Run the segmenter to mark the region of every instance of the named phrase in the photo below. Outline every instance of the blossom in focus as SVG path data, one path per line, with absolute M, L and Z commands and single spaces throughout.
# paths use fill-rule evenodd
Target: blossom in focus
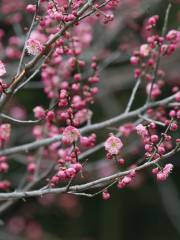
M 62 139 L 64 143 L 66 143 L 70 144 L 77 141 L 79 139 L 80 135 L 80 133 L 78 129 L 72 126 L 69 126 L 65 128 L 63 132 L 63 136 Z
M 43 47 L 40 41 L 39 41 L 35 39 L 30 38 L 27 42 L 26 45 L 26 49 L 28 53 L 35 56 L 39 54 L 43 49 Z
M 105 150 L 109 153 L 113 155 L 115 155 L 119 154 L 120 149 L 123 147 L 123 143 L 122 142 L 119 138 L 114 136 L 115 135 L 111 135 L 105 142 L 104 147 L 105 145 Z
M 157 179 L 158 181 L 162 181 L 166 180 L 173 168 L 173 166 L 170 162 L 169 164 L 166 164 L 164 168 L 160 171 L 157 173 Z

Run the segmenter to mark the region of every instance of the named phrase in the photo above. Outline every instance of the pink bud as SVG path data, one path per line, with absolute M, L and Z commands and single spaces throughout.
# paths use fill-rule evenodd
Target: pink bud
M 36 164 L 34 163 L 29 163 L 27 167 L 27 171 L 31 174 L 33 174 L 34 173 L 36 168 Z
M 35 13 L 36 9 L 36 5 L 28 4 L 26 8 L 26 11 L 29 13 Z
M 139 58 L 135 56 L 132 56 L 130 59 L 130 63 L 133 65 L 137 65 L 139 61 Z
M 103 200 L 109 200 L 110 198 L 110 193 L 106 191 L 104 191 L 103 190 L 102 195 Z

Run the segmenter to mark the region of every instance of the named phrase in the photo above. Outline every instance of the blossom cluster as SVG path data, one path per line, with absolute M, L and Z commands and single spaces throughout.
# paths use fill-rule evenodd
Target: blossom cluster
M 149 18 L 145 25 L 145 31 L 144 35 L 146 36 L 146 43 L 142 44 L 139 49 L 135 51 L 130 60 L 131 64 L 135 66 L 134 75 L 135 79 L 140 78 L 145 81 L 147 94 L 154 100 L 162 94 L 162 89 L 164 85 L 164 81 L 165 73 L 161 68 L 157 68 L 157 66 L 161 56 L 169 56 L 173 54 L 176 49 L 180 47 L 180 32 L 176 30 L 171 30 L 164 36 L 158 34 L 153 31 L 160 17 L 156 15 Z
M 2 99 L 10 96 L 11 92 L 21 76 L 27 77 L 40 66 L 41 81 L 46 98 L 51 104 L 42 106 L 37 102 L 33 109 L 36 124 L 32 128 L 32 134 L 36 143 L 47 138 L 53 140 L 49 145 L 45 145 L 37 152 L 28 152 L 26 161 L 27 181 L 35 181 L 38 174 L 44 171 L 49 163 L 53 163 L 53 169 L 45 180 L 49 188 L 66 184 L 68 190 L 72 180 L 84 170 L 84 164 L 81 160 L 81 155 L 96 147 L 96 134 L 92 128 L 88 136 L 82 132 L 92 126 L 93 111 L 91 107 L 94 103 L 99 90 L 98 85 L 101 75 L 99 69 L 99 65 L 111 52 L 110 48 L 98 50 L 96 56 L 91 51 L 94 43 L 93 34 L 95 26 L 101 24 L 104 29 L 110 29 L 108 24 L 113 22 L 112 29 L 118 26 L 114 13 L 118 7 L 126 6 L 122 0 L 103 1 L 102 5 L 99 1 L 87 1 L 81 0 L 63 1 L 57 0 L 49 1 L 41 0 L 38 5 L 30 4 L 26 6 L 23 2 L 14 0 L 10 5 L 3 1 L 2 12 L 8 15 L 9 19 L 8 24 L 14 22 L 19 25 L 22 16 L 18 12 L 24 8 L 30 17 L 34 15 L 32 28 L 25 43 L 23 53 L 21 53 L 22 47 L 22 37 L 14 36 L 9 37 L 7 46 L 3 49 L 3 39 L 5 32 L 0 29 L 0 43 L 5 57 L 0 63 L 0 77 L 4 77 L 7 70 L 6 61 L 19 61 L 24 54 L 30 61 L 25 67 L 20 64 L 18 73 L 12 79 L 10 84 L 5 83 L 4 79 L 0 79 L 0 92 Z M 176 94 L 173 105 L 165 107 L 160 105 L 144 108 L 142 114 L 132 115 L 143 121 L 137 124 L 124 117 L 129 110 L 121 115 L 128 121 L 118 127 L 116 133 L 109 134 L 100 145 L 104 147 L 107 159 L 114 163 L 117 168 L 125 168 L 128 164 L 128 173 L 116 178 L 117 188 L 121 189 L 133 183 L 137 174 L 138 162 L 132 165 L 123 156 L 124 149 L 128 147 L 128 142 L 132 135 L 142 143 L 137 148 L 138 152 L 142 146 L 144 150 L 143 162 L 148 163 L 159 164 L 158 160 L 175 147 L 179 142 L 179 138 L 173 135 L 179 131 L 180 108 L 179 110 L 180 95 L 179 87 L 174 85 L 171 90 L 172 95 Z M 159 66 L 160 59 L 171 56 L 180 47 L 180 32 L 173 29 L 162 34 L 156 33 L 155 28 L 159 20 L 159 16 L 155 15 L 146 20 L 142 29 L 142 35 L 144 39 L 138 50 L 134 50 L 129 62 L 134 66 L 134 78 L 141 81 L 142 87 L 146 89 L 147 105 L 162 95 L 165 84 L 165 72 Z M 2 122 L 0 126 L 0 148 L 6 147 L 10 139 L 11 127 L 10 123 Z M 174 167 L 170 162 L 163 167 L 159 165 L 153 171 L 159 181 L 165 181 Z M 0 172 L 6 174 L 9 170 L 9 163 L 7 157 L 2 155 L 0 159 Z M 8 181 L 3 179 L 0 183 L 0 190 L 7 190 L 12 184 Z M 103 199 L 108 200 L 111 196 L 107 187 L 101 191 Z M 130 4 L 140 2 L 131 0 Z M 23 117 L 23 113 L 19 111 L 19 116 Z M 41 159 L 38 164 L 39 154 Z

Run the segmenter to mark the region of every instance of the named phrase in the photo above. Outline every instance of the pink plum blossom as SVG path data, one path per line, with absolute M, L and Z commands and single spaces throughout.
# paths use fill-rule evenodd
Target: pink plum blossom
M 6 72 L 5 66 L 4 65 L 2 61 L 0 61 L 0 76 L 3 76 Z
M 30 38 L 27 42 L 26 45 L 26 49 L 28 53 L 35 56 L 39 54 L 43 49 L 43 47 L 40 41 L 35 39 Z
M 0 143 L 4 142 L 3 141 L 7 142 L 9 140 L 11 129 L 11 125 L 6 123 L 7 124 L 1 124 L 0 127 Z
M 143 44 L 142 46 L 141 44 L 140 51 L 141 56 L 146 57 L 149 55 L 151 49 L 149 45 L 147 44 Z
M 157 173 L 157 180 L 160 181 L 165 181 L 169 175 L 173 168 L 173 166 L 170 162 L 169 164 L 166 164 L 164 168 L 160 171 Z
M 141 124 L 138 124 L 136 127 L 136 128 L 138 135 L 142 136 L 143 137 L 147 136 L 148 135 L 148 131 L 147 131 L 146 127 Z
M 106 141 L 104 145 L 105 146 L 105 150 L 109 153 L 113 155 L 115 155 L 119 154 L 120 150 L 123 146 L 123 144 L 121 140 L 119 139 L 121 138 L 116 137 L 113 135 L 111 135 Z
M 69 126 L 65 128 L 63 132 L 63 136 L 62 139 L 64 143 L 72 144 L 72 143 L 77 141 L 79 139 L 80 135 L 80 133 L 78 129 L 72 126 Z

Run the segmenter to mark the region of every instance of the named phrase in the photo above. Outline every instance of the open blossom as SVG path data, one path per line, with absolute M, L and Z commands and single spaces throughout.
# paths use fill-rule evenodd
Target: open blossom
M 119 154 L 120 149 L 123 147 L 123 143 L 122 142 L 119 138 L 114 136 L 115 135 L 111 135 L 106 141 L 104 145 L 107 152 L 113 155 L 115 155 Z
M 43 47 L 40 41 L 39 41 L 35 39 L 30 38 L 27 42 L 26 45 L 26 49 L 28 53 L 35 56 L 39 54 L 43 49 Z
M 165 166 L 162 170 L 157 173 L 157 180 L 162 181 L 166 180 L 173 168 L 173 166 L 170 162 L 169 164 L 166 164 Z
M 142 124 L 138 124 L 136 127 L 137 132 L 140 136 L 144 137 L 148 135 L 148 130 L 147 132 L 146 126 L 145 128 Z
M 68 143 L 70 144 L 78 140 L 80 136 L 80 133 L 78 129 L 72 126 L 69 126 L 65 128 L 63 132 L 63 136 L 62 139 L 64 143 Z
M 142 46 L 141 44 L 140 51 L 141 56 L 146 57 L 149 55 L 151 49 L 149 45 L 147 44 L 143 44 Z
M 78 125 L 82 124 L 87 121 L 89 121 L 87 120 L 91 117 L 92 113 L 90 110 L 86 109 L 82 109 L 75 113 L 74 117 L 74 121 L 76 125 Z
M 0 61 L 0 76 L 3 76 L 6 72 L 5 66 L 4 65 L 2 61 Z
M 180 31 L 175 30 L 171 30 L 167 33 L 166 38 L 166 40 L 171 41 L 176 44 L 176 43 L 180 42 Z

